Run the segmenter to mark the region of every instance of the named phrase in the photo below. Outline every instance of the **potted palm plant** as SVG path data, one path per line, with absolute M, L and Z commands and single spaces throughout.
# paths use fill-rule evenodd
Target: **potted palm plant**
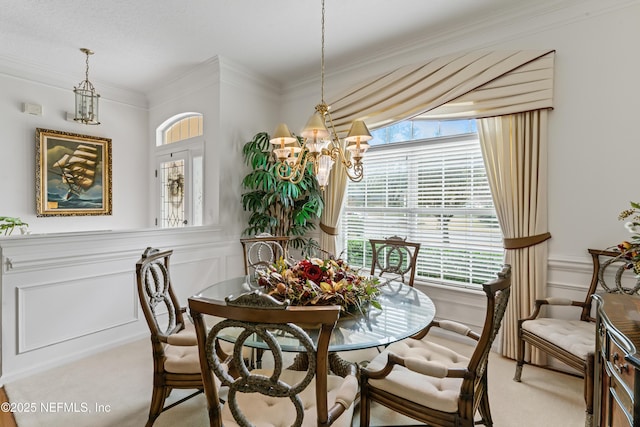
M 247 228 L 243 231 L 243 235 L 256 235 L 262 233 L 269 233 L 275 236 L 288 236 L 292 238 L 291 244 L 294 248 L 303 250 L 310 247 L 317 247 L 317 243 L 313 239 L 304 237 L 308 231 L 315 229 L 316 225 L 312 219 L 320 217 L 324 204 L 321 191 L 310 165 L 299 183 L 294 183 L 279 178 L 276 173 L 276 161 L 270 150 L 269 135 L 265 132 L 259 132 L 243 146 L 243 156 L 246 164 L 252 171 L 243 178 L 242 185 L 244 192 L 241 198 L 243 209 L 250 213 Z

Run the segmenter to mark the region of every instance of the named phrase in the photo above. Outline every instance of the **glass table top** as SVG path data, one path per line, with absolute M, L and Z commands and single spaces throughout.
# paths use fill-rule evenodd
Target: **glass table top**
M 380 286 L 381 293 L 379 299 L 382 309 L 371 308 L 366 314 L 343 314 L 338 321 L 332 335 L 329 348 L 331 352 L 361 349 L 379 346 L 384 346 L 408 337 L 418 332 L 430 323 L 435 315 L 435 307 L 431 299 L 425 294 L 419 290 L 399 282 L 391 281 Z M 206 288 L 194 296 L 223 301 L 228 297 L 236 297 L 240 294 L 253 291 L 261 287 L 246 276 L 241 276 L 216 283 Z M 296 340 L 279 336 L 278 340 L 284 351 L 300 351 Z M 269 348 L 260 340 L 248 340 L 244 344 L 258 348 Z M 234 342 L 236 337 L 229 329 L 225 329 L 226 336 L 220 338 Z

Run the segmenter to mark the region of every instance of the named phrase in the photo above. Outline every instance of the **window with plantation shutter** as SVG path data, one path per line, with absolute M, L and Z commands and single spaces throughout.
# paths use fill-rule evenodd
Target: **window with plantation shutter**
M 430 282 L 475 288 L 492 279 L 501 268 L 504 258 L 501 232 L 491 197 L 475 125 L 472 133 L 463 127 L 464 134 L 407 140 L 422 135 L 429 126 L 425 121 L 413 121 L 409 127 L 395 125 L 396 131 L 390 134 L 382 129 L 372 133 L 375 137 L 365 159 L 365 173 L 362 182 L 348 182 L 341 222 L 341 244 L 351 265 L 371 266 L 371 251 L 369 239 L 397 235 L 421 244 L 417 265 L 416 282 Z

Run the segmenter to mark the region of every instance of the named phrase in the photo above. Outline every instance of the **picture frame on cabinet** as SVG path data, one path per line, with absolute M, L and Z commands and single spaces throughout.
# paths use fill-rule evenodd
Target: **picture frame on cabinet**
M 37 216 L 63 216 L 112 215 L 112 168 L 111 139 L 68 132 L 36 128 L 36 194 Z

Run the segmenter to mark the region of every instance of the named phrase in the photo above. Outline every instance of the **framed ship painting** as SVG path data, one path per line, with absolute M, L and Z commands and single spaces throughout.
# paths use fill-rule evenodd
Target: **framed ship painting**
M 112 202 L 111 139 L 37 128 L 36 133 L 36 155 L 37 159 L 36 180 L 37 216 L 108 215 L 112 215 Z

